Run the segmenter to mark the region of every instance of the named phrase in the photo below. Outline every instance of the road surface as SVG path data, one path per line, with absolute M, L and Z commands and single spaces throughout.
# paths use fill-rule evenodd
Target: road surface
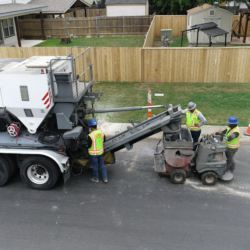
M 236 156 L 236 168 L 234 180 L 227 183 L 220 181 L 215 186 L 209 187 L 203 185 L 197 176 L 191 176 L 184 185 L 173 185 L 168 178 L 160 178 L 153 168 L 153 158 L 154 150 L 157 140 L 145 140 L 134 145 L 134 149 L 130 151 L 123 150 L 116 153 L 117 164 L 108 166 L 109 184 L 90 182 L 91 172 L 84 172 L 80 177 L 72 177 L 64 186 L 62 180 L 50 191 L 39 191 L 30 189 L 22 182 L 18 172 L 8 184 L 0 189 L 0 250 L 48 250 L 81 250 L 164 250 L 168 249 L 189 250 L 249 250 L 250 234 L 250 146 L 242 146 Z

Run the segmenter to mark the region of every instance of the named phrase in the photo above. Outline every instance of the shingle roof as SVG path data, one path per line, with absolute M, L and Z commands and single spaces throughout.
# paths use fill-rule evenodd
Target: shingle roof
M 79 0 L 90 7 L 91 5 L 92 7 L 92 5 L 94 1 L 95 0 Z
M 115 4 L 147 4 L 148 0 L 106 0 L 106 5 Z
M 4 16 L 11 15 L 19 13 L 25 14 L 29 13 L 34 10 L 34 11 L 39 10 L 40 10 L 47 7 L 45 4 L 25 4 L 14 3 L 10 4 L 1 4 L 0 11 L 0 16 Z
M 77 0 L 31 0 L 30 4 L 37 4 L 42 2 L 44 4 L 49 7 L 42 13 L 56 13 L 61 14 L 67 12 L 71 7 Z M 91 3 L 91 0 L 82 0 L 80 1 L 89 6 L 93 5 Z
M 194 14 L 195 13 L 211 7 L 213 6 L 209 4 L 203 4 L 202 6 L 198 6 L 189 10 L 187 10 L 188 14 Z

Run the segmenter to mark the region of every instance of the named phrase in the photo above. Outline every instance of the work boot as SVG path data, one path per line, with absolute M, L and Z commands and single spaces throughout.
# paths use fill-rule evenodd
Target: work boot
M 96 180 L 92 177 L 93 178 L 88 178 L 93 182 L 94 182 L 98 183 L 99 181 L 100 180 Z

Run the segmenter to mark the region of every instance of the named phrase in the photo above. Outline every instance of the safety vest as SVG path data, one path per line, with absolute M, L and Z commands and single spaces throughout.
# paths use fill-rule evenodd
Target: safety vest
M 92 145 L 91 146 L 88 150 L 89 154 L 92 155 L 99 155 L 103 154 L 103 151 L 104 133 L 102 130 L 96 130 L 89 134 L 89 135 L 92 141 Z
M 190 129 L 190 131 L 197 131 L 201 129 L 201 127 L 196 127 L 193 125 L 201 123 L 200 122 L 200 120 L 198 118 L 198 114 L 200 113 L 196 108 L 195 110 L 192 114 L 190 118 L 190 113 L 191 113 L 188 109 L 186 112 L 186 127 Z
M 238 148 L 239 146 L 240 131 L 238 126 L 236 127 L 235 128 L 231 130 L 230 128 L 227 128 L 226 136 L 229 137 L 232 133 L 237 132 L 239 133 L 239 136 L 228 142 L 227 140 L 226 142 L 226 146 L 229 148 Z

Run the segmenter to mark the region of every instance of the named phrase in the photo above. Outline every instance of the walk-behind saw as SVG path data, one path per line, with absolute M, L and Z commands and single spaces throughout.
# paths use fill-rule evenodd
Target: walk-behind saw
M 225 181 L 233 180 L 233 175 L 231 172 L 227 172 L 227 164 L 225 158 L 225 153 L 227 149 L 226 145 L 222 141 L 222 136 L 203 135 L 199 143 L 197 143 L 198 148 L 195 153 L 193 150 L 193 142 L 189 128 L 181 128 L 181 119 L 173 125 L 172 123 L 172 130 L 165 131 L 161 140 L 156 147 L 155 156 L 155 171 L 160 173 L 160 176 L 170 176 L 171 181 L 176 184 L 182 184 L 185 182 L 186 178 L 190 176 L 192 172 L 201 176 L 202 183 L 205 185 L 214 185 L 219 178 Z

